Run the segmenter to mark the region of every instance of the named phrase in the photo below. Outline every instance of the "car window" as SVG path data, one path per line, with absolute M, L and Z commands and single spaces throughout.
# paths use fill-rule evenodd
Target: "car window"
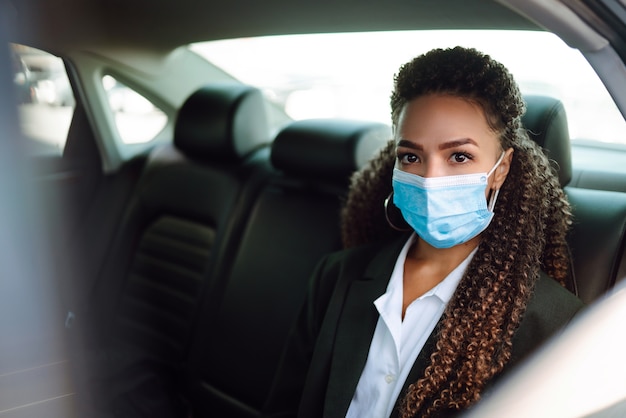
M 191 49 L 244 82 L 262 88 L 270 100 L 282 107 L 291 118 L 340 117 L 375 120 L 390 123 L 389 96 L 392 89 L 393 77 L 399 66 L 414 57 L 435 47 L 450 47 L 458 45 L 476 48 L 491 55 L 509 68 L 520 85 L 523 93 L 549 95 L 562 100 L 568 115 L 572 140 L 585 140 L 626 144 L 626 122 L 595 72 L 579 51 L 569 47 L 555 35 L 545 32 L 513 31 L 406 31 L 402 32 L 382 32 L 280 36 L 238 39 L 192 44 Z
M 10 44 L 14 71 L 14 83 L 18 105 L 19 120 L 23 135 L 27 143 L 27 152 L 32 155 L 61 155 L 65 145 L 75 105 L 74 96 L 66 71 L 64 63 L 62 59 L 47 52 L 20 44 Z
M 102 79 L 103 86 L 106 92 L 110 108 L 114 115 L 116 127 L 123 143 L 128 144 L 135 144 L 148 142 L 153 139 L 164 128 L 167 123 L 168 119 L 165 113 L 158 108 L 150 101 L 146 98 L 111 75 L 105 75 Z

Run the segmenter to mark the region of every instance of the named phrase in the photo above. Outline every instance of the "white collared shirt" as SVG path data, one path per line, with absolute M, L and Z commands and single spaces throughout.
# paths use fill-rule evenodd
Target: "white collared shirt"
M 402 319 L 404 263 L 409 249 L 417 236 L 413 233 L 400 252 L 385 293 L 373 303 L 380 314 L 370 348 L 367 360 L 346 416 L 350 418 L 377 417 L 389 417 L 402 388 L 417 357 L 442 315 L 476 250 L 472 251 L 444 280 L 426 293 L 412 302 L 406 309 L 404 320 Z

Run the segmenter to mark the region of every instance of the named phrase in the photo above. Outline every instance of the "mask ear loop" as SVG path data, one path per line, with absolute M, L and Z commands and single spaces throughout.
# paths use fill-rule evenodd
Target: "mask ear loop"
M 495 206 L 495 205 L 499 192 L 500 188 L 493 190 L 490 196 L 488 204 L 488 210 L 493 213 Z M 506 153 L 503 151 L 500 156 L 493 168 L 487 173 L 487 177 L 489 177 L 496 169 L 499 166 L 503 159 Z
M 496 163 L 492 168 L 487 174 L 487 177 L 490 177 L 491 175 L 497 168 L 501 163 L 504 158 L 507 152 L 503 151 L 500 156 Z
M 392 190 L 388 197 L 384 200 L 384 208 L 385 218 L 392 229 L 402 232 L 410 231 L 411 230 L 410 226 L 409 228 L 400 228 L 395 225 L 394 225 L 389 216 L 388 211 L 388 204 L 391 199 L 393 195 L 393 191 Z
M 493 212 L 495 207 L 495 204 L 500 190 L 499 188 L 494 190 L 493 190 L 490 197 L 488 205 L 488 210 L 491 212 Z

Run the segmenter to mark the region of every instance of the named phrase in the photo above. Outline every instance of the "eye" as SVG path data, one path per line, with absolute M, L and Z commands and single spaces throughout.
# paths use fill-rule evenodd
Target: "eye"
M 452 154 L 451 158 L 450 158 L 452 162 L 461 164 L 469 161 L 473 159 L 473 157 L 469 154 L 465 152 L 456 152 Z
M 398 155 L 398 160 L 399 160 L 401 164 L 411 164 L 415 163 L 419 161 L 419 159 L 416 154 L 409 153 L 406 153 Z

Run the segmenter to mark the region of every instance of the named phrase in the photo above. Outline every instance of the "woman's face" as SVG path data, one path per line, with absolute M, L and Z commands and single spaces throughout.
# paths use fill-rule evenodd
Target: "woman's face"
M 397 153 L 396 167 L 404 171 L 424 177 L 436 177 L 488 172 L 494 167 L 502 152 L 497 134 L 488 126 L 484 112 L 479 106 L 461 98 L 445 95 L 425 95 L 412 100 L 406 105 L 401 113 L 394 133 Z M 488 189 L 500 187 L 509 169 L 513 150 L 509 148 L 494 175 L 490 176 Z

